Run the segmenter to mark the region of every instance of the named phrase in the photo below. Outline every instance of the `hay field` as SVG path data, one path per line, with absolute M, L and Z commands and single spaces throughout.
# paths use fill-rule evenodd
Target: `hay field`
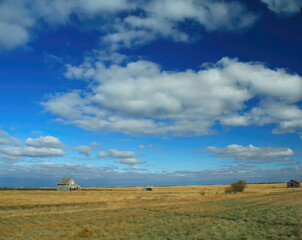
M 225 185 L 193 186 L 153 187 L 151 192 L 143 191 L 141 187 L 93 188 L 87 188 L 83 191 L 75 192 L 41 191 L 37 190 L 23 191 L 14 190 L 0 191 L 0 239 L 259 239 L 302 239 L 302 189 L 287 189 L 286 184 L 249 184 L 244 193 L 230 194 L 224 194 Z

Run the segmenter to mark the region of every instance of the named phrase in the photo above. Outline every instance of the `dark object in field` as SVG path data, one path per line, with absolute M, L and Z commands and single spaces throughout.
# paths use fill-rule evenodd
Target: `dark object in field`
M 143 188 L 143 191 L 152 191 L 152 188 Z
M 230 187 L 229 187 L 225 189 L 225 193 L 232 193 L 243 192 L 247 184 L 245 180 L 238 180 L 234 182 L 233 182 Z
M 300 188 L 300 182 L 299 182 L 295 180 L 290 180 L 287 184 L 287 188 Z

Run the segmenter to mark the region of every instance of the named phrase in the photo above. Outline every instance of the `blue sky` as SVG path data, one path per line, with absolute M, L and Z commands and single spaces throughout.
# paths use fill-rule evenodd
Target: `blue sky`
M 114 0 L 108 1 L 86 0 L 52 0 L 13 0 L 0 2 L 0 184 L 4 186 L 54 186 L 59 179 L 67 176 L 72 177 L 82 185 L 91 186 L 226 184 L 238 179 L 244 179 L 250 182 L 287 181 L 291 179 L 302 180 L 301 152 L 302 130 L 302 86 L 301 47 L 302 33 L 301 0 L 202 1 L 188 0 Z

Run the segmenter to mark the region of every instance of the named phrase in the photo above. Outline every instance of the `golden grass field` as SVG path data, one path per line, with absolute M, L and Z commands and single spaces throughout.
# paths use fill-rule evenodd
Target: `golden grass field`
M 285 183 L 281 184 L 249 184 L 243 193 L 229 194 L 224 193 L 226 185 L 182 186 L 160 187 L 152 187 L 153 191 L 142 191 L 142 187 L 90 188 L 86 188 L 82 191 L 75 191 L 69 192 L 29 190 L 28 191 L 12 190 L 0 191 L 0 239 L 258 239 L 302 239 L 302 189 L 287 189 Z

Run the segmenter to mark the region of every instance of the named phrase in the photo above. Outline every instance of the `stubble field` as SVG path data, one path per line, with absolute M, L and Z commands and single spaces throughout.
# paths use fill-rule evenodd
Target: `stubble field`
M 142 187 L 98 188 L 87 188 L 83 191 L 62 192 L 42 190 L 0 190 L 0 239 L 153 239 L 272 239 L 302 239 L 302 189 L 287 189 L 286 184 L 282 184 L 249 184 L 243 193 L 231 194 L 224 194 L 225 185 L 194 186 L 152 187 L 153 191 L 142 191 Z

